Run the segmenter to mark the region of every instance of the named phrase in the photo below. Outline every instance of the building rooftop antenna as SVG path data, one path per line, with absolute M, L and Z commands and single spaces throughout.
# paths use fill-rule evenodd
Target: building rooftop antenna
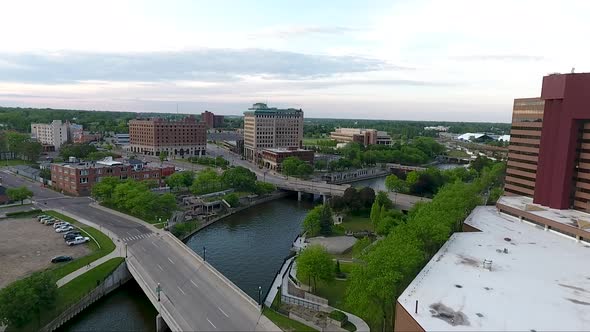
M 572 67 L 571 72 L 573 75 L 575 72 L 575 67 Z

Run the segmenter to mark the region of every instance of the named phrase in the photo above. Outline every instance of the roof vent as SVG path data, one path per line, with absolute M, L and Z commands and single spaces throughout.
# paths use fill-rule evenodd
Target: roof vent
M 483 263 L 483 267 L 484 269 L 488 269 L 490 272 L 492 269 L 492 260 L 490 260 L 484 259 Z

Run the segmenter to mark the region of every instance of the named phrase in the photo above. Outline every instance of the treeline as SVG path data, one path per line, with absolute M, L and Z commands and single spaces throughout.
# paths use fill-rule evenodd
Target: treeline
M 264 195 L 273 192 L 276 188 L 271 184 L 257 180 L 255 173 L 243 167 L 240 166 L 227 169 L 222 174 L 218 174 L 214 169 L 207 169 L 199 172 L 195 175 L 192 171 L 176 172 L 165 179 L 166 183 L 172 190 L 185 189 L 196 195 L 202 195 L 229 189 L 233 189 L 237 191 L 251 192 L 260 195 Z
M 0 152 L 7 152 L 14 155 L 14 157 L 30 161 L 37 161 L 42 151 L 42 145 L 38 142 L 31 139 L 30 135 L 11 131 L 0 132 Z
M 394 139 L 410 139 L 420 136 L 436 137 L 437 132 L 428 130 L 424 130 L 424 127 L 433 126 L 443 126 L 450 127 L 448 132 L 455 133 L 478 132 L 484 132 L 496 134 L 508 134 L 510 130 L 510 123 L 482 123 L 460 122 L 444 122 L 422 121 L 406 121 L 384 120 L 361 120 L 339 119 L 305 119 L 304 128 L 305 137 L 316 138 L 323 138 L 328 137 L 330 133 L 339 127 L 350 128 L 370 128 L 388 132 Z
M 430 203 L 419 203 L 410 212 L 407 217 L 400 219 L 395 216 L 386 216 L 392 220 L 386 237 L 359 257 L 364 263 L 355 266 L 350 276 L 351 281 L 346 294 L 346 307 L 363 318 L 374 330 L 394 330 L 391 324 L 394 312 L 395 301 L 423 267 L 448 239 L 453 232 L 461 231 L 462 222 L 473 209 L 482 202 L 482 194 L 492 188 L 501 186 L 505 165 L 500 162 L 484 168 L 472 182 L 455 182 L 443 186 Z M 377 213 L 382 214 L 382 208 L 374 207 L 372 218 L 378 218 Z

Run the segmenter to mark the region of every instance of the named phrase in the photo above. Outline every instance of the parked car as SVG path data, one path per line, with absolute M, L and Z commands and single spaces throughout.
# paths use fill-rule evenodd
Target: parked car
M 71 256 L 56 256 L 51 259 L 51 262 L 54 263 L 65 262 L 73 260 L 73 257 Z
M 37 217 L 38 221 L 41 221 L 41 219 L 50 217 L 51 216 L 44 214 L 39 215 Z
M 81 234 L 79 233 L 74 233 L 76 234 L 72 234 L 66 235 L 64 237 L 64 241 L 70 241 L 76 238 L 77 237 L 81 236 Z
M 53 225 L 55 222 L 53 220 L 49 220 L 44 223 L 46 225 Z
M 39 222 L 41 222 L 42 223 L 47 220 L 54 219 L 54 218 L 50 216 L 46 216 L 41 218 L 40 217 Z
M 55 232 L 60 233 L 66 232 L 75 229 L 70 225 L 66 226 L 56 228 Z
M 74 230 L 70 231 L 67 232 L 63 235 L 65 239 L 66 236 L 73 235 L 78 235 L 78 236 L 80 235 L 80 231 L 78 230 Z
M 60 220 L 52 217 L 44 219 L 40 222 L 43 224 L 46 224 L 47 225 L 50 221 L 54 223 L 59 222 L 60 222 Z
M 90 240 L 89 237 L 83 237 L 79 236 L 70 241 L 66 241 L 67 245 L 71 246 L 80 244 L 88 242 Z
M 53 226 L 54 228 L 58 228 L 64 226 L 71 226 L 70 224 L 66 222 L 60 221 L 61 222 L 56 222 Z

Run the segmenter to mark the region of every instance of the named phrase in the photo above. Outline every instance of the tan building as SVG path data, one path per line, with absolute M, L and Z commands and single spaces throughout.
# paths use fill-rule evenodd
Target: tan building
M 205 155 L 206 149 L 206 124 L 198 121 L 192 115 L 181 120 L 175 121 L 166 120 L 161 118 L 141 119 L 129 120 L 129 127 L 130 151 L 146 155 L 159 156 L 161 152 L 166 151 L 169 156 L 178 156 L 183 157 L 200 156 Z
M 384 131 L 378 131 L 373 129 L 345 128 L 338 128 L 333 132 L 331 132 L 331 139 L 335 140 L 340 143 L 356 142 L 364 146 L 377 144 L 382 145 L 391 145 L 392 141 L 391 137 Z
M 263 149 L 274 148 L 299 148 L 302 146 L 303 134 L 303 111 L 300 109 L 285 109 L 269 108 L 265 103 L 256 103 L 248 111 L 244 112 L 244 155 L 247 160 L 258 162 L 261 160 L 261 154 Z
M 50 124 L 38 123 L 31 124 L 31 137 L 36 140 L 43 145 L 48 147 L 52 147 L 57 151 L 62 145 L 68 141 L 68 122 L 65 123 L 60 120 L 53 120 Z M 48 150 L 47 148 L 44 150 Z

